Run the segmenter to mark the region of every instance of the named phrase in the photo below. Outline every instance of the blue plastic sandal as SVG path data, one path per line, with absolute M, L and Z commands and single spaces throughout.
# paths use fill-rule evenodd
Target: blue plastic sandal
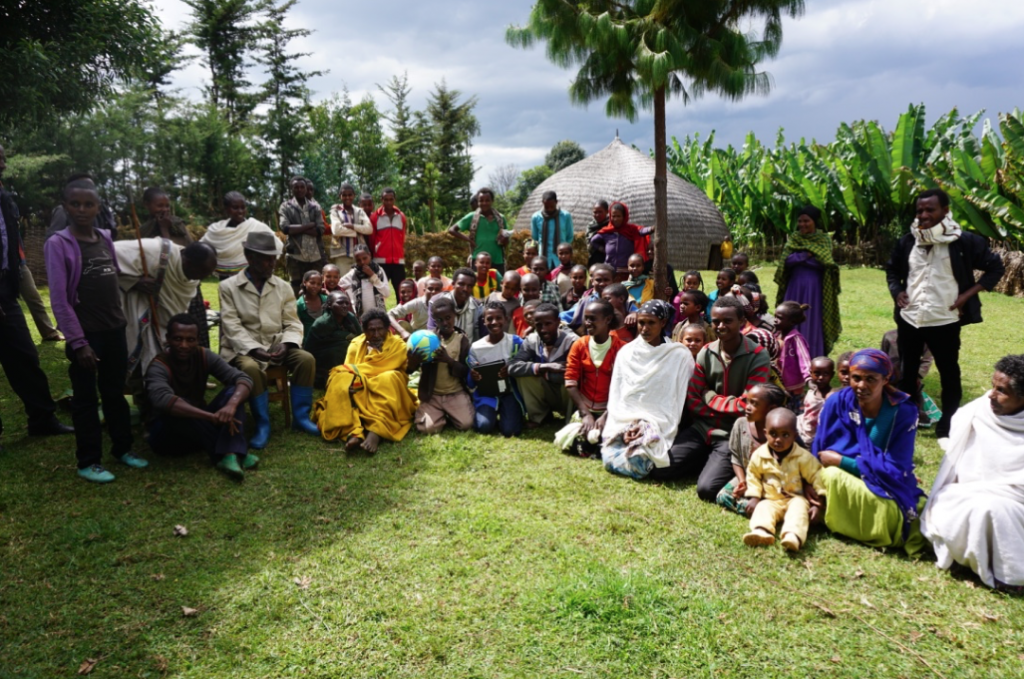
M 95 464 L 86 468 L 78 470 L 78 475 L 87 480 L 96 483 L 108 483 L 114 481 L 116 477 L 99 464 Z
M 139 469 L 148 467 L 148 461 L 139 457 L 134 452 L 129 452 L 118 458 L 118 461 L 130 467 Z

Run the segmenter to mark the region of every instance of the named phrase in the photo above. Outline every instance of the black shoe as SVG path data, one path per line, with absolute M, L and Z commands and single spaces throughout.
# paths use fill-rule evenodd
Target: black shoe
M 54 417 L 49 422 L 43 425 L 28 427 L 28 434 L 31 436 L 46 436 L 74 434 L 74 427 L 63 424 Z

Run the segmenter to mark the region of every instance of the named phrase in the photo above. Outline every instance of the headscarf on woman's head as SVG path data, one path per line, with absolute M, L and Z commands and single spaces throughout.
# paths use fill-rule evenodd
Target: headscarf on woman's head
M 617 206 L 622 209 L 623 215 L 623 224 L 616 228 L 609 216 L 609 223 L 598 231 L 599 234 L 606 234 L 615 233 L 630 240 L 633 245 L 633 254 L 639 254 L 643 257 L 645 262 L 649 260 L 647 253 L 647 243 L 649 238 L 640 233 L 640 227 L 629 222 L 629 207 L 620 201 L 614 201 L 609 208 L 609 215 L 614 211 Z
M 637 314 L 647 314 L 652 315 L 661 320 L 667 321 L 671 319 L 675 311 L 670 304 L 662 300 L 654 299 L 646 302 L 638 309 Z
M 813 205 L 807 205 L 798 212 L 797 217 L 804 216 L 808 216 L 814 221 L 816 229 L 822 229 L 822 211 Z
M 888 354 L 876 348 L 868 348 L 856 351 L 850 359 L 850 369 L 857 368 L 879 374 L 891 380 L 893 373 L 893 366 Z

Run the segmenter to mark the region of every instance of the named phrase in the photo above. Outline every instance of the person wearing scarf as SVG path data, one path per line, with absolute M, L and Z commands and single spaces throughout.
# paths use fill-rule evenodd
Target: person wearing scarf
M 996 362 L 991 391 L 961 408 L 953 418 L 950 447 L 943 460 L 922 517 L 922 534 L 932 542 L 939 568 L 947 569 L 955 562 L 973 569 L 987 587 L 1010 588 L 1019 592 L 1024 585 L 1024 355 L 1010 355 Z
M 367 238 L 373 235 L 373 227 L 369 217 L 360 207 L 354 205 L 355 191 L 353 185 L 345 183 L 341 187 L 340 192 L 341 204 L 331 205 L 330 216 L 331 237 L 330 242 L 330 259 L 339 269 L 343 276 L 354 266 L 354 248 L 358 245 L 368 245 Z
M 775 274 L 775 282 L 778 287 L 776 306 L 784 301 L 792 301 L 810 306 L 805 320 L 797 328 L 807 340 L 812 357 L 827 355 L 842 332 L 842 328 L 838 297 L 840 293 L 839 270 L 833 259 L 831 237 L 822 229 L 822 212 L 814 206 L 806 206 L 798 213 L 797 232 L 789 236 L 782 254 L 782 261 Z
M 850 359 L 850 384 L 826 400 L 819 417 L 818 429 L 812 445 L 812 452 L 823 464 L 822 479 L 826 487 L 825 524 L 830 530 L 875 547 L 901 547 L 912 557 L 920 553 L 927 544 L 920 532 L 919 512 L 926 498 L 917 484 L 913 459 L 918 417 L 917 408 L 908 395 L 899 391 L 889 383 L 893 370 L 889 356 L 877 348 L 857 351 Z
M 656 469 L 667 469 L 671 464 L 670 449 L 676 437 L 681 413 L 685 408 L 687 389 L 694 371 L 694 358 L 683 344 L 665 341 L 665 329 L 675 313 L 669 303 L 659 300 L 650 300 L 639 308 L 637 315 L 640 337 L 619 349 L 612 374 L 603 433 L 602 459 L 608 471 L 638 479 L 646 477 Z
M 539 243 L 539 254 L 547 259 L 549 271 L 558 265 L 557 248 L 560 243 L 567 242 L 571 243 L 574 235 L 573 219 L 570 213 L 559 209 L 556 192 L 548 190 L 543 194 L 542 199 L 543 209 L 533 215 L 531 221 L 531 239 Z
M 388 279 L 381 265 L 373 261 L 368 247 L 364 245 L 357 245 L 354 249 L 354 265 L 350 271 L 340 279 L 338 289 L 347 292 L 352 303 L 352 308 L 357 318 L 361 318 L 368 311 L 375 308 L 386 312 L 386 299 L 388 295 Z
M 221 281 L 238 273 L 247 266 L 244 250 L 244 244 L 249 233 L 253 231 L 263 231 L 273 234 L 272 229 L 267 225 L 255 219 L 247 217 L 247 204 L 243 195 L 235 190 L 224 195 L 223 204 L 227 218 L 216 222 L 208 226 L 206 232 L 200 240 L 212 246 L 217 251 L 217 266 L 215 273 Z M 279 255 L 282 247 L 279 240 L 277 246 Z
M 917 398 L 919 391 L 917 377 L 925 345 L 931 349 L 940 376 L 942 391 L 942 415 L 936 426 L 936 434 L 943 449 L 948 447 L 952 418 L 958 408 L 962 393 L 959 357 L 961 326 L 981 322 L 981 303 L 977 293 L 995 288 L 1005 271 L 1001 257 L 990 250 L 986 239 L 963 231 L 949 214 L 949 196 L 939 188 L 920 193 L 916 200 L 916 219 L 909 232 L 898 241 L 886 266 L 888 288 L 895 302 L 894 316 L 897 323 L 899 353 L 903 362 L 901 389 Z M 984 274 L 976 282 L 974 270 L 981 270 Z
M 628 261 L 633 254 L 639 254 L 647 262 L 647 235 L 654 231 L 649 227 L 641 227 L 629 222 L 629 208 L 621 202 L 613 202 L 610 209 L 610 223 L 598 230 L 591 240 L 591 246 L 603 248 L 605 255 L 605 262 L 615 268 L 615 282 L 623 282 L 629 278 Z

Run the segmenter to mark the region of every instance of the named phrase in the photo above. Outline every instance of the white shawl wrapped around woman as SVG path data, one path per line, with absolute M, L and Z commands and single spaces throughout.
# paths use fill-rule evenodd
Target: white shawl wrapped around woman
M 209 244 L 217 251 L 217 271 L 223 275 L 236 273 L 248 265 L 244 252 L 244 244 L 249 233 L 255 231 L 265 231 L 273 234 L 272 228 L 257 220 L 248 218 L 234 227 L 229 226 L 229 218 L 214 223 L 209 226 L 201 241 Z M 275 240 L 278 255 L 281 255 L 282 245 L 279 239 Z
M 666 341 L 654 347 L 639 336 L 620 350 L 616 357 L 610 388 L 607 416 L 602 438 L 606 442 L 612 441 L 640 419 L 654 426 L 660 434 L 659 439 L 645 445 L 641 452 L 658 467 L 667 467 L 669 463 L 668 451 L 672 444 L 685 407 L 685 397 L 694 368 L 694 361 L 689 349 L 679 343 Z
M 942 463 L 921 520 L 922 533 L 932 542 L 937 558 L 937 566 L 946 570 L 955 561 L 974 570 L 985 584 L 993 588 L 998 583 L 1017 586 L 1024 585 L 1024 413 L 1008 416 L 999 416 L 992 412 L 987 394 L 959 409 L 952 422 L 951 443 Z
M 162 351 L 167 320 L 177 314 L 186 313 L 201 281 L 187 279 L 182 269 L 181 248 L 171 243 L 168 253 L 168 262 L 157 302 L 157 317 L 161 337 L 157 337 L 154 331 L 147 329 L 143 336 L 143 348 L 140 363 L 143 376 L 151 361 Z M 138 240 L 122 240 L 114 243 L 120 269 L 119 282 L 122 292 L 123 309 L 127 320 L 126 336 L 129 354 L 135 349 L 140 333 L 140 319 L 150 307 L 150 301 L 148 296 L 132 289 L 143 275 L 142 257 Z M 156 278 L 159 265 L 163 239 L 159 238 L 141 239 L 145 254 L 146 268 L 151 278 Z

